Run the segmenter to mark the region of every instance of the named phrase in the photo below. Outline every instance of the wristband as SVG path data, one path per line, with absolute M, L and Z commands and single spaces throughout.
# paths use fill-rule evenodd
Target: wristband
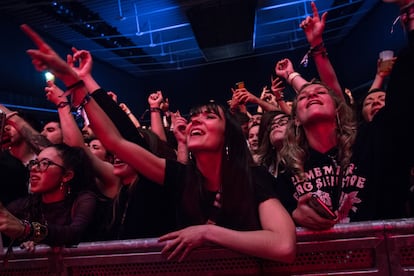
M 288 84 L 292 85 L 292 83 L 295 77 L 296 78 L 298 76 L 299 76 L 301 75 L 297 72 L 291 72 L 293 73 L 289 74 L 287 80 Z
M 83 108 L 89 101 L 90 103 L 91 97 L 89 93 L 87 94 L 86 94 L 82 101 L 79 105 L 79 106 L 76 107 L 76 109 Z
M 159 112 L 160 114 L 161 110 L 161 109 L 157 107 L 153 108 L 150 108 L 150 112 Z
M 67 86 L 67 91 L 72 89 L 78 86 L 82 86 L 84 85 L 84 81 L 82 80 L 80 80 L 76 82 L 71 85 Z
M 30 237 L 32 236 L 33 232 L 33 228 L 31 226 L 30 222 L 26 220 L 21 220 L 21 222 L 25 228 L 23 233 L 19 239 L 19 240 L 24 241 L 25 241 Z

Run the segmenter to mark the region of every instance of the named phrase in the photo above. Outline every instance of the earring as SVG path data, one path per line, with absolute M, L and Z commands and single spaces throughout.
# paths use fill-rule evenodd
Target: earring
M 60 184 L 60 188 L 58 188 L 62 191 L 63 191 L 64 185 L 64 184 L 62 181 Z
M 228 161 L 229 159 L 229 147 L 227 146 L 225 146 L 225 152 L 227 159 Z
M 71 193 L 71 189 L 70 185 L 67 185 L 67 195 L 70 195 Z
M 192 160 L 192 153 L 190 151 L 188 154 L 189 159 Z

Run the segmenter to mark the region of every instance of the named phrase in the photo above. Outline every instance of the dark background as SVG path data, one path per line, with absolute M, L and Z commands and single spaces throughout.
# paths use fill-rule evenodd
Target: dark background
M 179 109 L 182 114 L 186 114 L 191 106 L 199 102 L 211 99 L 224 103 L 232 97 L 230 89 L 237 81 L 244 81 L 248 90 L 259 96 L 263 85 L 269 85 L 276 61 L 286 57 L 292 60 L 298 72 L 307 78 L 318 77 L 312 61 L 307 68 L 300 67 L 299 63 L 307 49 L 302 48 L 282 53 L 259 56 L 231 61 L 212 64 L 190 69 L 184 69 L 162 73 L 156 73 L 142 77 L 137 77 L 118 70 L 106 63 L 95 60 L 93 73 L 96 79 L 105 89 L 113 91 L 118 95 L 118 101 L 126 103 L 139 118 L 147 107 L 147 98 L 150 92 L 157 90 L 162 90 L 165 97 L 169 98 L 171 111 Z M 397 53 L 405 43 L 406 38 L 400 23 L 396 24 L 394 34 L 390 33 L 392 23 L 398 14 L 397 5 L 379 2 L 375 7 L 350 33 L 344 40 L 335 44 L 326 44 L 328 52 L 342 86 L 351 89 L 356 99 L 367 91 L 376 73 L 376 64 L 379 52 L 385 49 L 391 49 Z M 0 102 L 14 109 L 30 107 L 31 109 L 46 108 L 46 113 L 41 110 L 36 111 L 38 117 L 45 117 L 49 111 L 54 109 L 45 99 L 43 90 L 45 83 L 43 75 L 35 70 L 30 59 L 25 52 L 28 48 L 33 48 L 34 44 L 24 35 L 18 26 L 23 22 L 15 20 L 11 14 L 0 17 L 0 29 L 2 37 L 0 78 Z M 46 33 L 40 32 L 44 39 L 54 47 L 57 52 L 63 56 L 70 52 L 71 46 L 54 40 Z M 292 97 L 291 91 L 287 91 L 288 97 Z M 148 113 L 143 121 L 150 119 Z

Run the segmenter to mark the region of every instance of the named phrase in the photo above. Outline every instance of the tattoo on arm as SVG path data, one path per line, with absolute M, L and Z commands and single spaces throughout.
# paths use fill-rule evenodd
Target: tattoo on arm
M 45 137 L 32 128 L 28 126 L 23 126 L 20 131 L 21 134 L 29 144 L 33 151 L 37 154 L 42 150 L 47 147 L 53 144 Z

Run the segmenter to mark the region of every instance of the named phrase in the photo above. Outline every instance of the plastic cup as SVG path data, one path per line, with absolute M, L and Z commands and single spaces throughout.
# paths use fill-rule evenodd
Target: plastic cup
M 385 72 L 390 71 L 392 67 L 392 60 L 394 56 L 394 52 L 391 50 L 384 50 L 379 53 L 380 63 L 380 71 Z

